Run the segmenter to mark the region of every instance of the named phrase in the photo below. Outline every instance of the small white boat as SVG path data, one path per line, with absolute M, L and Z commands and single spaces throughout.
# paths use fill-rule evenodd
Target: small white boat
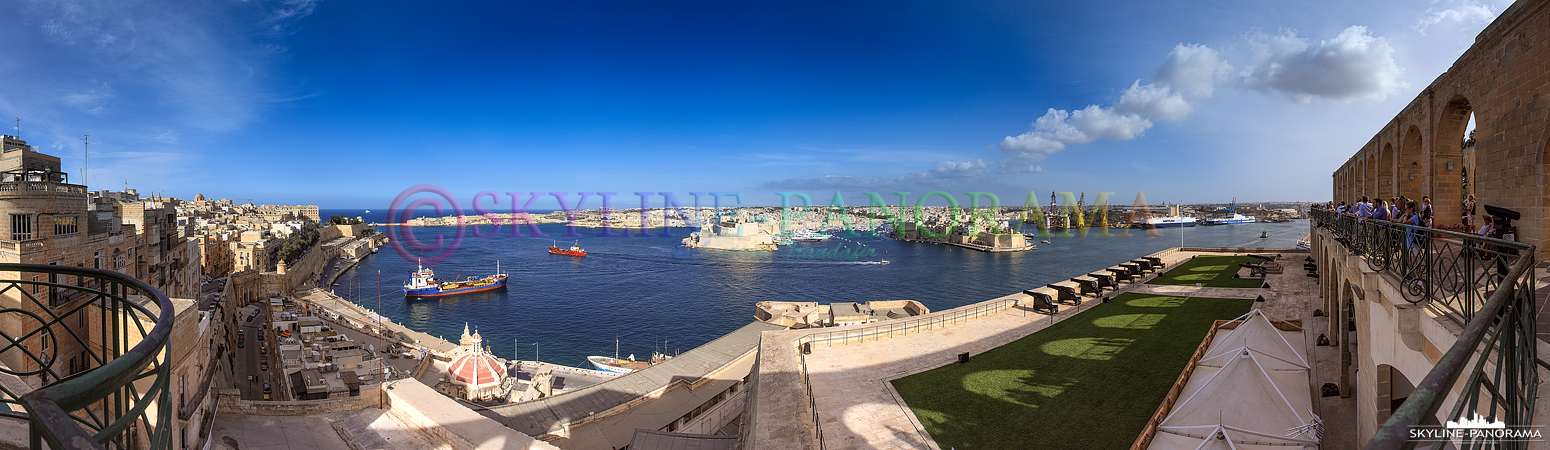
M 658 353 L 654 353 L 653 358 L 649 361 L 636 361 L 633 354 L 629 356 L 629 359 L 622 359 L 604 356 L 587 356 L 588 361 L 601 371 L 614 373 L 625 374 L 640 370 L 670 358 L 669 356 Z

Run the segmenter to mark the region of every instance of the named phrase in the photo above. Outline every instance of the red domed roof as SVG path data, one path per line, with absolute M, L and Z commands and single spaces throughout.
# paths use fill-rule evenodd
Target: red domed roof
M 475 386 L 498 384 L 504 376 L 506 372 L 502 364 L 495 357 L 476 348 L 459 356 L 453 360 L 448 369 L 457 381 Z

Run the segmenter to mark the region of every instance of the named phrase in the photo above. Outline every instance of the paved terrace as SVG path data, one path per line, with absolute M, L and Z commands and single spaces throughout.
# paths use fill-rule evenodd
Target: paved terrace
M 768 332 L 762 337 L 757 386 L 754 391 L 758 404 L 752 416 L 755 429 L 748 433 L 757 449 L 810 449 L 814 447 L 813 409 L 825 448 L 914 449 L 940 450 L 892 387 L 888 381 L 953 363 L 958 353 L 978 354 L 1021 338 L 1081 313 L 1101 300 L 1085 295 L 1080 305 L 1061 304 L 1061 311 L 1053 316 L 1013 308 L 959 324 L 896 337 L 829 347 L 819 342 L 804 359 L 808 386 L 802 384 L 803 357 L 793 344 L 796 338 L 814 333 L 814 329 Z M 1355 398 L 1319 397 L 1316 386 L 1338 379 L 1338 354 L 1329 347 L 1314 346 L 1319 330 L 1327 328 L 1326 317 L 1312 317 L 1310 305 L 1318 292 L 1316 279 L 1307 277 L 1299 267 L 1307 254 L 1281 251 L 1285 273 L 1267 276 L 1272 289 L 1220 288 L 1140 284 L 1156 275 L 1102 294 L 1109 297 L 1128 292 L 1165 295 L 1248 299 L 1263 295 L 1268 301 L 1255 305 L 1277 319 L 1302 319 L 1308 331 L 1306 346 L 1315 370 L 1309 388 L 1314 392 L 1315 404 L 1328 427 L 1323 449 L 1356 449 L 1354 421 L 1356 411 Z M 1172 250 L 1152 254 L 1163 259 L 1167 270 L 1196 255 L 1243 255 L 1278 251 L 1227 253 Z M 1029 298 L 1019 293 L 993 300 Z M 1016 423 L 1009 417 L 1008 426 L 1030 426 Z

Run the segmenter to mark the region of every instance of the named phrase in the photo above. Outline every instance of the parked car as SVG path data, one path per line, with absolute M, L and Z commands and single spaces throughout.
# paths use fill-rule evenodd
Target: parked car
M 244 348 L 245 346 L 245 339 L 243 339 L 239 338 L 237 345 L 238 348 Z
M 267 354 L 267 345 L 261 345 L 260 349 L 260 353 L 263 354 Z
M 263 386 L 263 400 L 271 400 L 271 387 L 269 383 L 265 383 Z
M 268 370 L 269 368 L 269 364 L 268 366 L 267 360 L 264 360 L 260 362 L 260 369 L 263 370 Z

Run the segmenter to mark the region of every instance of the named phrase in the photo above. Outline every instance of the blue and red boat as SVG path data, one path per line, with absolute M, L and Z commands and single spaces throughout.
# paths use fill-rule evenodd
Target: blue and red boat
M 442 281 L 436 279 L 431 268 L 419 267 L 413 275 L 408 284 L 404 285 L 405 297 L 437 297 L 487 291 L 501 288 L 505 286 L 508 275 L 499 272 L 499 263 L 497 263 L 497 269 L 495 274 L 480 278 L 470 277 L 464 280 Z

